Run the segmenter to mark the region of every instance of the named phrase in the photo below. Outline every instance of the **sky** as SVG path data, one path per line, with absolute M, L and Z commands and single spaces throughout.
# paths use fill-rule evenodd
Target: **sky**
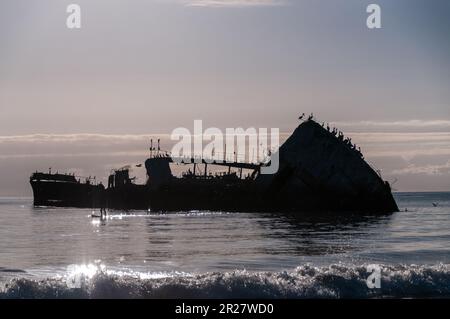
M 287 135 L 298 125 L 298 114 L 313 112 L 318 120 L 331 123 L 360 145 L 366 158 L 398 191 L 450 191 L 450 42 L 447 37 L 450 33 L 450 2 L 446 0 L 184 0 L 1 0 L 0 5 L 0 174 L 0 196 L 31 196 L 28 177 L 35 170 L 57 169 L 105 179 L 111 168 L 145 161 L 149 138 L 161 136 L 168 149 L 171 142 L 163 139 L 177 127 L 193 128 L 193 120 L 202 119 L 205 127 L 257 127 L 278 128 Z M 366 8 L 372 2 L 381 6 L 382 29 L 371 30 L 366 27 Z M 72 2 L 81 6 L 81 29 L 68 29 L 66 8 Z

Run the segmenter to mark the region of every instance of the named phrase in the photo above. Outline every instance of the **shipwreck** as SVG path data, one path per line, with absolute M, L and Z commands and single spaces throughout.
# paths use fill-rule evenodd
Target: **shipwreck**
M 267 163 L 251 163 L 234 161 L 212 162 L 202 159 L 194 158 L 182 161 L 190 168 L 181 176 L 175 176 L 170 166 L 176 161 L 168 154 L 156 153 L 145 161 L 147 176 L 147 183 L 141 185 L 134 183 L 127 168 L 114 171 L 109 177 L 107 187 L 78 181 L 68 175 L 35 173 L 29 178 L 33 189 L 34 205 L 64 206 L 117 209 L 126 210 L 131 209 L 155 211 L 171 211 L 204 210 L 239 212 L 333 212 L 386 213 L 398 211 L 390 186 L 365 160 L 360 150 L 340 132 L 320 124 L 310 117 L 299 125 L 292 134 L 272 156 L 277 156 L 279 160 L 279 170 L 273 174 L 261 174 L 261 170 Z M 228 171 L 214 174 L 207 172 L 208 165 L 224 166 Z M 243 176 L 242 171 L 250 172 Z

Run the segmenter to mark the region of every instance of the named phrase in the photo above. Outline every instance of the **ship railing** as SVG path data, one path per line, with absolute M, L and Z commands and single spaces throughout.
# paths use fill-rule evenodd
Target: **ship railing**
M 270 164 L 270 156 L 266 156 L 263 160 L 259 161 L 254 157 L 250 160 L 248 160 L 248 157 L 244 155 L 217 152 L 213 157 L 206 157 L 201 155 L 185 156 L 176 156 L 172 155 L 170 151 L 161 151 L 158 153 L 150 154 L 150 158 L 162 158 L 171 159 L 175 162 L 186 163 L 192 163 L 195 161 L 207 162 L 209 164 L 213 164 L 217 163 L 224 164 L 246 164 L 260 165 L 262 166 Z

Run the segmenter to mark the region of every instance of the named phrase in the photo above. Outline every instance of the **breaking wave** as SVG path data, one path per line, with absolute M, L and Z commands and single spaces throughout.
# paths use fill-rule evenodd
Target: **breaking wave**
M 301 266 L 292 271 L 274 272 L 258 272 L 240 271 L 193 274 L 176 273 L 171 275 L 163 274 L 146 275 L 130 272 L 111 272 L 101 268 L 87 268 L 79 288 L 71 288 L 68 282 L 70 274 L 41 280 L 19 277 L 2 284 L 0 291 L 0 298 L 450 298 L 450 265 L 440 264 L 430 266 L 404 265 L 390 266 L 381 264 L 381 289 L 369 289 L 366 281 L 368 276 L 367 265 L 356 266 L 332 265 L 327 267 Z

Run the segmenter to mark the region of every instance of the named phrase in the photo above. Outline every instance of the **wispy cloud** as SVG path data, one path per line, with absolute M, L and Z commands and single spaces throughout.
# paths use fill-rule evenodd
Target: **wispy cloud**
M 345 122 L 335 122 L 329 123 L 333 126 L 340 128 L 344 130 L 367 131 L 401 131 L 405 132 L 418 131 L 429 131 L 433 132 L 438 131 L 450 131 L 450 120 L 407 120 L 405 121 L 367 121 Z
M 38 134 L 7 136 L 0 136 L 0 152 L 2 156 L 9 155 L 30 154 L 28 150 L 33 149 L 35 154 L 46 154 L 56 146 L 60 149 L 68 149 L 71 155 L 76 148 L 78 153 L 83 154 L 88 150 L 93 153 L 127 150 L 132 151 L 142 151 L 147 150 L 152 138 L 154 142 L 161 137 L 161 145 L 166 149 L 170 149 L 175 142 L 170 140 L 170 134 L 96 134 L 82 133 L 80 134 Z M 351 137 L 353 142 L 361 146 L 365 155 L 369 157 L 390 156 L 398 156 L 408 160 L 420 155 L 450 155 L 450 132 L 397 133 L 371 132 L 347 132 L 346 136 Z M 280 141 L 284 142 L 291 133 L 280 133 Z
M 345 126 L 361 125 L 368 126 L 396 126 L 409 127 L 413 126 L 418 127 L 426 127 L 441 126 L 450 127 L 450 120 L 408 120 L 404 121 L 369 121 L 347 122 L 333 122 L 333 124 Z
M 74 153 L 67 152 L 43 153 L 35 153 L 13 154 L 0 154 L 0 160 L 9 159 L 25 159 L 42 158 L 46 158 L 51 159 L 68 157 L 69 158 L 80 158 L 85 157 L 89 158 L 96 157 L 100 158 L 109 157 L 121 157 L 126 159 L 130 157 L 142 157 L 144 160 L 148 153 L 149 152 L 141 151 L 121 151 L 113 152 L 115 151 L 103 152 L 96 152 L 92 151 L 90 152 L 82 153 L 78 152 Z
M 392 174 L 399 175 L 421 174 L 430 175 L 443 175 L 450 174 L 450 161 L 447 161 L 449 162 L 439 165 L 425 165 L 421 166 L 415 165 L 413 164 L 409 165 L 405 168 L 394 170 L 393 169 Z
M 39 134 L 0 136 L 0 169 L 10 174 L 10 180 L 20 178 L 24 181 L 30 172 L 51 167 L 57 169 L 105 178 L 112 167 L 120 167 L 126 164 L 141 163 L 147 158 L 151 138 L 154 142 L 160 137 L 163 149 L 170 150 L 174 142 L 170 140 L 170 134 Z M 418 133 L 390 132 L 345 132 L 350 138 L 361 147 L 366 159 L 377 168 L 381 169 L 386 178 L 399 178 L 396 188 L 400 190 L 417 189 L 425 189 L 429 190 L 442 189 L 448 186 L 448 182 L 442 182 L 433 189 L 436 180 L 449 180 L 450 170 L 450 132 L 428 132 Z M 0 193 L 10 189 L 10 184 L 3 180 L 0 183 Z M 291 133 L 281 133 L 280 142 L 284 141 Z M 141 180 L 145 181 L 145 170 L 140 176 Z M 420 182 L 411 182 L 415 177 Z
M 353 139 L 352 141 L 361 146 L 366 157 L 398 157 L 403 159 L 409 161 L 418 156 L 450 156 L 450 133 L 446 132 L 437 132 L 405 133 L 393 132 L 389 133 L 381 132 L 350 132 L 345 134 Z
M 282 5 L 286 3 L 286 1 L 278 0 L 186 0 L 181 2 L 188 6 L 207 7 L 246 7 L 267 6 L 275 6 Z
M 388 148 L 384 149 L 378 148 L 376 149 L 370 149 L 363 153 L 369 158 L 382 157 L 398 157 L 403 159 L 407 161 L 410 161 L 415 158 L 419 156 L 426 156 L 430 157 L 441 156 L 450 156 L 450 149 L 448 148 L 444 149 L 440 148 L 420 149 L 415 149 L 411 148 L 407 149 L 406 148 L 401 150 L 391 148 L 391 149 Z
M 169 134 L 148 135 L 150 134 L 102 134 L 81 133 L 77 134 L 36 134 L 22 135 L 0 136 L 0 144 L 3 143 L 28 142 L 32 143 L 63 142 L 67 143 L 78 142 L 117 142 L 148 141 L 152 138 L 155 139 L 155 136 L 168 138 Z
M 351 137 L 356 141 L 361 142 L 366 144 L 371 143 L 391 143 L 389 144 L 398 143 L 441 143 L 439 142 L 447 143 L 450 147 L 450 132 L 426 132 L 416 133 L 412 132 L 408 133 L 396 132 L 392 133 L 376 132 L 365 133 L 361 132 L 349 132 L 345 134 Z

